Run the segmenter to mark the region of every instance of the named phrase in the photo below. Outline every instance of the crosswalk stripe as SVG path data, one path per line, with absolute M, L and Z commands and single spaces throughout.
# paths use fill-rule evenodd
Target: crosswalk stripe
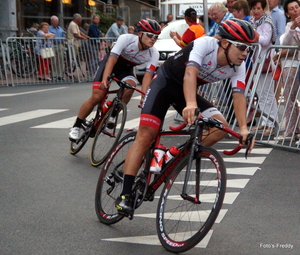
M 10 93 L 4 94 L 0 94 L 0 97 L 9 97 L 22 95 L 29 94 L 39 93 L 43 92 L 56 90 L 61 89 L 65 89 L 68 87 L 61 87 L 57 88 L 45 89 L 41 90 L 29 91 L 17 93 Z
M 262 164 L 264 161 L 266 157 L 253 157 L 249 156 L 246 160 L 244 157 L 233 157 L 223 158 L 225 162 L 241 163 L 252 164 Z
M 141 244 L 150 245 L 156 245 L 161 246 L 161 244 L 159 240 L 157 235 L 149 235 L 147 236 L 138 236 L 128 237 L 114 238 L 110 238 L 102 239 L 100 240 L 105 241 L 120 242 L 127 243 Z M 207 234 L 201 241 L 200 243 L 195 246 L 195 248 L 206 248 L 213 233 L 213 230 L 210 230 Z
M 49 115 L 58 113 L 66 111 L 68 111 L 68 109 L 40 109 L 38 110 L 30 111 L 22 113 L 12 115 L 0 118 L 0 126 L 8 125 L 9 124 L 18 123 L 22 121 L 26 121 L 28 120 L 46 116 Z
M 226 194 L 223 203 L 226 204 L 232 204 L 235 200 L 239 194 L 239 192 L 226 192 Z M 210 203 L 214 203 L 216 198 L 216 194 L 200 194 L 201 199 L 200 197 L 201 202 Z M 182 197 L 179 195 L 168 195 L 168 200 L 182 200 Z M 195 197 L 195 194 L 189 194 L 190 196 Z M 155 196 L 156 199 L 158 199 L 161 197 L 159 196 Z
M 230 179 L 232 180 L 227 180 L 227 188 L 244 188 L 248 182 L 250 180 L 248 179 Z M 203 180 L 201 181 L 200 182 L 200 186 L 218 187 L 218 180 L 211 180 L 207 181 Z M 183 185 L 184 182 L 182 181 L 175 181 L 174 183 L 179 185 Z M 188 185 L 195 185 L 195 181 L 190 181 L 189 180 Z
M 4 111 L 9 110 L 8 108 L 0 108 L 0 111 Z
M 73 117 L 72 117 L 56 121 L 47 123 L 40 125 L 32 127 L 33 128 L 50 128 L 67 129 L 73 126 L 76 116 L 75 116 Z M 127 120 L 124 128 L 127 129 L 137 128 L 139 125 L 139 123 L 140 117 L 129 120 Z M 169 110 L 167 113 L 166 118 L 174 114 L 175 110 Z M 89 115 L 94 116 L 95 114 L 95 112 L 93 112 Z
M 266 148 L 254 147 L 252 151 L 253 154 L 263 155 L 268 155 L 272 150 L 272 148 Z M 241 155 L 243 158 L 245 154 L 245 149 L 243 149 L 241 150 L 236 154 L 234 155 Z M 220 155 L 224 155 L 223 152 L 225 150 L 229 150 L 233 149 L 231 146 L 230 148 L 222 149 L 221 149 L 216 150 L 222 154 Z M 235 142 L 236 143 L 230 142 L 222 142 L 225 144 L 229 144 L 231 143 L 236 145 L 239 143 Z M 253 155 L 251 154 L 249 154 L 249 158 L 250 157 Z M 218 144 L 223 143 L 219 141 Z
M 190 211 L 186 214 L 182 216 L 182 212 L 172 213 L 173 212 L 167 213 L 165 213 L 165 218 L 171 219 L 175 219 L 175 220 L 179 218 L 178 215 L 181 215 L 180 218 L 183 221 L 193 221 L 197 222 L 199 221 L 199 217 L 204 218 L 208 216 L 207 211 L 203 211 L 199 210 L 201 211 L 196 211 L 194 212 Z M 221 209 L 215 223 L 220 223 L 224 217 L 228 210 L 229 209 Z M 156 218 L 156 213 L 150 213 L 146 214 L 134 214 L 134 217 L 151 218 Z

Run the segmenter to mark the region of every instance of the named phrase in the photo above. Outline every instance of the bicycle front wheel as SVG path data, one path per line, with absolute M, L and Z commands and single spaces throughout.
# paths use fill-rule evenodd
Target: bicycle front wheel
M 84 123 L 82 123 L 81 129 L 82 134 L 79 140 L 77 141 L 71 141 L 70 144 L 70 153 L 73 155 L 77 154 L 84 146 L 88 140 L 90 136 L 90 134 L 92 130 L 93 122 L 91 122 L 87 125 Z
M 126 104 L 121 101 L 109 109 L 101 121 L 93 142 L 91 150 L 90 159 L 91 164 L 96 167 L 102 164 L 106 159 L 114 145 L 117 143 L 120 138 L 123 131 L 126 120 L 127 114 L 127 110 Z M 110 116 L 113 116 L 113 121 L 110 120 Z
M 110 155 L 101 171 L 97 185 L 95 197 L 95 207 L 96 213 L 98 217 L 101 222 L 108 225 L 113 224 L 121 220 L 124 216 L 118 214 L 117 210 L 115 207 L 115 201 L 120 194 L 122 189 L 123 177 L 123 172 L 126 155 L 130 147 L 133 143 L 135 139 L 136 132 L 132 132 L 122 138 L 112 151 L 111 155 Z
M 222 158 L 216 150 L 212 148 L 201 148 L 201 151 L 195 153 L 189 177 L 185 184 L 185 180 L 187 165 L 189 160 L 190 154 L 186 155 L 175 168 L 169 177 L 162 191 L 157 210 L 156 225 L 159 239 L 164 248 L 172 252 L 178 253 L 187 251 L 197 245 L 205 236 L 211 228 L 217 218 L 223 202 L 226 188 L 226 171 L 224 162 Z M 183 187 L 186 183 L 186 194 L 188 198 L 183 198 Z M 199 195 L 199 201 L 196 200 L 197 194 Z

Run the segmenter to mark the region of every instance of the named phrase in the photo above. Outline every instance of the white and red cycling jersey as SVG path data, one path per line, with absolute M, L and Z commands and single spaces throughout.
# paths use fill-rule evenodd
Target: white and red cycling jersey
M 119 35 L 118 39 L 108 55 L 105 56 L 103 60 L 100 61 L 98 69 L 93 82 L 93 89 L 99 89 L 99 87 L 103 78 L 102 76 L 109 56 L 114 56 L 118 59 L 113 69 L 112 73 L 114 73 L 116 78 L 123 80 L 132 80 L 137 83 L 133 70 L 133 67 L 142 64 L 146 63 L 146 72 L 154 74 L 158 65 L 159 54 L 156 48 L 152 47 L 148 48 L 144 50 L 139 50 L 138 43 L 139 45 L 139 36 L 132 34 L 124 34 L 120 36 Z
M 158 65 L 159 53 L 155 47 L 151 47 L 147 49 L 143 50 L 139 50 L 138 44 L 139 42 L 139 38 L 137 35 L 129 34 L 122 34 L 118 39 L 116 43 L 111 50 L 110 55 L 116 57 L 120 59 L 120 64 L 122 61 L 122 67 L 130 66 L 134 66 L 146 63 L 146 71 L 154 73 Z M 119 63 L 118 64 L 119 67 Z
M 186 66 L 195 66 L 199 71 L 197 78 L 198 85 L 224 80 L 230 78 L 232 83 L 233 93 L 244 93 L 245 87 L 245 61 L 239 66 L 230 67 L 229 65 L 221 66 L 217 65 L 217 53 L 219 47 L 217 38 L 206 36 L 195 40 L 180 51 L 170 58 L 174 58 L 167 61 L 163 64 L 164 71 L 168 77 L 175 81 L 179 84 L 183 85 L 183 79 Z

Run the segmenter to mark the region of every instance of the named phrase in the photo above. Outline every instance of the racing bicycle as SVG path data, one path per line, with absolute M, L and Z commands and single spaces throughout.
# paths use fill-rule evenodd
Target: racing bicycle
M 211 132 L 211 128 L 217 128 L 241 140 L 240 134 L 226 127 L 217 119 L 200 117 L 190 128 L 184 130 L 185 122 L 178 127 L 170 127 L 171 131 L 160 131 L 155 141 L 144 157 L 133 186 L 132 195 L 132 205 L 135 210 L 145 201 L 151 201 L 155 198 L 159 198 L 156 216 L 156 228 L 159 239 L 164 248 L 175 253 L 184 252 L 192 248 L 201 241 L 212 227 L 221 209 L 226 189 L 226 170 L 224 162 L 218 151 L 210 147 L 205 147 L 202 143 Z M 97 216 L 101 222 L 108 225 L 116 223 L 127 216 L 132 219 L 133 215 L 120 214 L 115 207 L 115 201 L 120 194 L 122 188 L 124 163 L 127 151 L 134 141 L 136 136 L 136 132 L 132 132 L 122 138 L 114 148 L 101 171 L 97 185 L 95 196 L 95 207 Z M 162 141 L 171 146 L 173 137 L 180 138 L 183 142 L 176 146 L 180 151 L 173 159 L 163 166 L 160 174 L 154 174 L 149 170 L 154 150 Z M 233 155 L 241 149 L 241 141 L 238 146 L 230 151 L 223 151 L 228 155 Z M 250 133 L 247 139 L 246 157 L 253 137 Z M 155 196 L 155 192 L 161 187 L 160 196 Z
M 112 74 L 112 75 L 108 77 L 108 84 L 112 83 L 113 80 L 121 88 L 110 90 L 110 85 L 108 88 L 104 99 L 97 107 L 94 118 L 84 120 L 81 127 L 81 134 L 79 139 L 75 141 L 71 141 L 70 148 L 70 153 L 74 155 L 78 153 L 84 146 L 90 137 L 94 138 L 90 154 L 90 161 L 92 165 L 96 167 L 102 164 L 110 153 L 111 150 L 121 137 L 127 117 L 127 106 L 122 100 L 125 89 L 131 89 L 137 91 L 142 94 L 144 94 L 144 92 L 124 81 L 121 81 Z M 107 100 L 110 94 L 117 94 L 111 101 Z

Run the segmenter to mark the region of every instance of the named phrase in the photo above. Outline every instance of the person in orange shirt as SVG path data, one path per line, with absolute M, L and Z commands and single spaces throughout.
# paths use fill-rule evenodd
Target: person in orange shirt
M 205 32 L 203 27 L 197 23 L 197 14 L 196 10 L 192 8 L 188 8 L 185 12 L 185 20 L 186 22 L 189 26 L 183 34 L 181 37 L 177 32 L 170 31 L 170 36 L 176 43 L 176 44 L 182 48 L 184 47 L 197 38 L 203 36 Z

